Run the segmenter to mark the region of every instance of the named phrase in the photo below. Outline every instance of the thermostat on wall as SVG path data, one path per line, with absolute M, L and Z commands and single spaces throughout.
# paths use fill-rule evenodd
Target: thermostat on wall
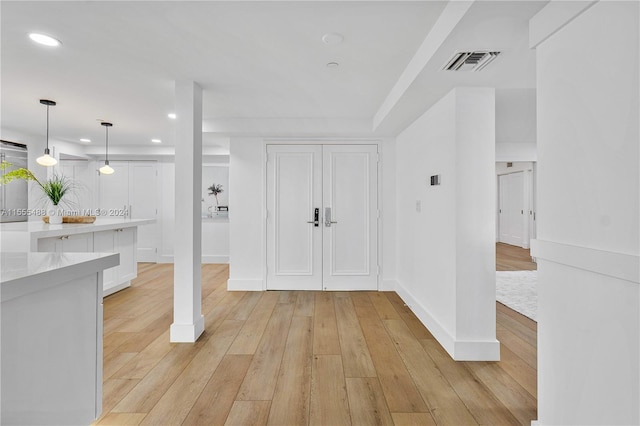
M 431 186 L 440 185 L 441 183 L 441 179 L 440 175 L 432 175 L 430 178 L 430 180 Z

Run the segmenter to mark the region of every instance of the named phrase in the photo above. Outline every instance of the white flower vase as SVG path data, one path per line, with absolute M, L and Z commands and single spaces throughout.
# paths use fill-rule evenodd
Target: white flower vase
M 63 209 L 58 207 L 59 206 L 52 206 L 54 208 L 50 209 L 49 222 L 51 224 L 61 224 L 63 221 Z

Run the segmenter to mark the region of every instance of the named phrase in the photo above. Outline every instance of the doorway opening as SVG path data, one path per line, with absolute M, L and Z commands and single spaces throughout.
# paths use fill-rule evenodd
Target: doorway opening
M 497 162 L 496 167 L 496 195 L 496 242 L 508 244 L 526 249 L 530 248 L 530 240 L 536 236 L 536 210 L 535 183 L 536 167 L 535 162 Z

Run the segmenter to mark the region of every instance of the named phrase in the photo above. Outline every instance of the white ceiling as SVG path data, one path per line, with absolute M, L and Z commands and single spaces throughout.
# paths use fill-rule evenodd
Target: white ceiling
M 545 2 L 478 1 L 474 4 L 377 129 L 373 131 L 373 117 L 444 10 L 446 1 L 257 1 L 131 2 L 117 1 L 1 1 L 1 129 L 39 136 L 44 134 L 45 107 L 38 103 L 41 98 L 53 99 L 59 104 L 51 109 L 51 138 L 80 144 L 79 138 L 91 138 L 93 145 L 103 145 L 104 131 L 98 121 L 112 121 L 110 145 L 152 146 L 151 138 L 161 138 L 164 145 L 172 145 L 172 122 L 166 115 L 172 111 L 174 80 L 194 80 L 204 88 L 203 107 L 205 142 L 212 145 L 226 143 L 229 136 L 242 135 L 328 137 L 332 136 L 356 137 L 394 135 L 455 85 L 481 85 L 508 88 L 535 86 L 534 53 L 527 48 L 527 21 Z M 505 53 L 481 73 L 452 74 L 439 70 L 456 49 L 501 49 Z M 48 48 L 30 42 L 28 32 L 44 32 L 62 40 L 62 47 Z M 322 43 L 321 36 L 332 31 L 344 35 L 344 43 L 333 46 Z M 337 69 L 326 68 L 327 62 L 339 62 Z

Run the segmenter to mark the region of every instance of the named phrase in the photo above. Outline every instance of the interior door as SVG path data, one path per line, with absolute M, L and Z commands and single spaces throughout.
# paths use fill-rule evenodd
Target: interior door
M 377 244 L 377 146 L 370 145 L 269 145 L 268 150 L 267 177 L 267 289 L 326 290 L 378 290 Z
M 324 209 L 323 246 L 323 289 L 328 290 L 377 290 L 378 273 L 377 268 L 377 147 L 372 145 L 324 145 L 323 150 L 323 205 Z
M 320 210 L 322 206 L 322 146 L 306 145 L 304 146 L 268 146 L 267 179 L 268 196 L 267 204 L 267 288 L 271 290 L 322 290 L 322 225 L 320 221 Z M 316 209 L 318 209 L 317 225 L 314 221 Z
M 524 183 L 523 172 L 518 172 L 499 176 L 500 193 L 500 242 L 518 246 L 523 246 L 524 230 Z
M 157 219 L 158 206 L 157 205 L 157 162 L 153 161 L 142 161 L 138 162 L 130 162 L 129 169 L 129 217 L 133 219 Z M 156 262 L 157 256 L 157 226 L 157 222 L 147 225 L 139 226 L 137 236 L 137 258 L 139 262 Z

